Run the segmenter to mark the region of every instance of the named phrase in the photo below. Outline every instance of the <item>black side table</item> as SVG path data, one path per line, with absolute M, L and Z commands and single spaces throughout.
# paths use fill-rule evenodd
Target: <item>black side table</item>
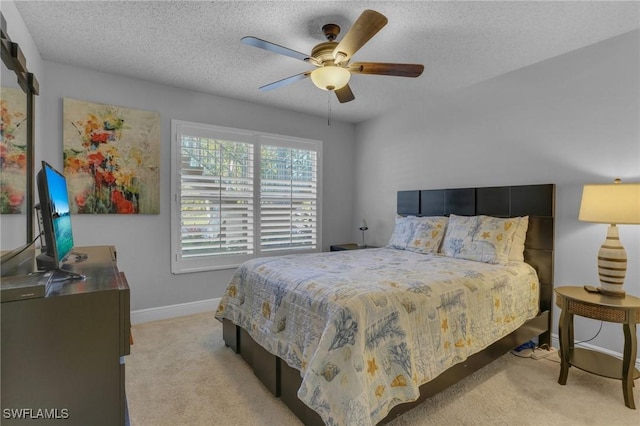
M 358 244 L 354 243 L 348 243 L 346 244 L 331 245 L 330 247 L 330 251 L 335 251 L 354 250 L 371 248 L 375 248 L 377 247 L 369 246 L 359 246 Z

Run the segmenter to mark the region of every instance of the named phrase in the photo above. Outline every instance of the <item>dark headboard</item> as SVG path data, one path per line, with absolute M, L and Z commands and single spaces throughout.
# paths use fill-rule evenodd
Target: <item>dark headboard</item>
M 469 188 L 401 191 L 397 192 L 397 213 L 401 215 L 432 216 L 443 216 L 453 214 L 465 216 L 482 215 L 502 217 L 529 216 L 529 226 L 525 243 L 524 260 L 536 269 L 541 283 L 540 300 L 540 311 L 552 310 L 553 290 L 554 230 L 555 202 L 555 185 L 551 184 L 533 185 Z

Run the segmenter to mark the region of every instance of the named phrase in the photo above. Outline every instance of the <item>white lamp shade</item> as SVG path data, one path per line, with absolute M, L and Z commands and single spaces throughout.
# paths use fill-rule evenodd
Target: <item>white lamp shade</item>
M 618 183 L 614 184 L 594 184 L 584 185 L 579 215 L 579 221 L 615 224 L 640 224 L 640 183 L 633 183 L 627 184 Z
M 315 69 L 317 70 L 312 71 L 310 76 L 312 81 L 318 88 L 331 91 L 340 89 L 348 83 L 351 75 L 347 69 L 336 66 L 325 66 Z

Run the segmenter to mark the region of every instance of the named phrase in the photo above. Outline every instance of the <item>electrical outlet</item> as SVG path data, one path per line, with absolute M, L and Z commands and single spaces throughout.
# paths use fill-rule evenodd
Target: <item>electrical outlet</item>
M 546 349 L 536 348 L 531 354 L 531 358 L 538 360 L 541 359 L 550 357 L 558 354 L 558 350 L 552 347 L 551 346 L 548 350 Z

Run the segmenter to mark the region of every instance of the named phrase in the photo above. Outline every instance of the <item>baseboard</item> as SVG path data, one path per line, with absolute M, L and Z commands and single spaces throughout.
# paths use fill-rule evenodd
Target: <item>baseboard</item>
M 131 311 L 130 315 L 131 323 L 136 324 L 159 320 L 168 319 L 205 312 L 215 312 L 221 299 L 219 298 L 205 300 L 185 303 L 146 309 Z
M 605 353 L 616 358 L 621 359 L 623 358 L 623 354 L 618 352 L 613 351 L 597 346 L 586 343 L 580 343 L 575 346 L 600 352 Z M 559 342 L 559 338 L 557 334 L 552 334 L 551 339 L 551 343 L 553 347 L 558 348 L 560 347 Z M 635 367 L 640 371 L 640 358 L 636 358 Z

